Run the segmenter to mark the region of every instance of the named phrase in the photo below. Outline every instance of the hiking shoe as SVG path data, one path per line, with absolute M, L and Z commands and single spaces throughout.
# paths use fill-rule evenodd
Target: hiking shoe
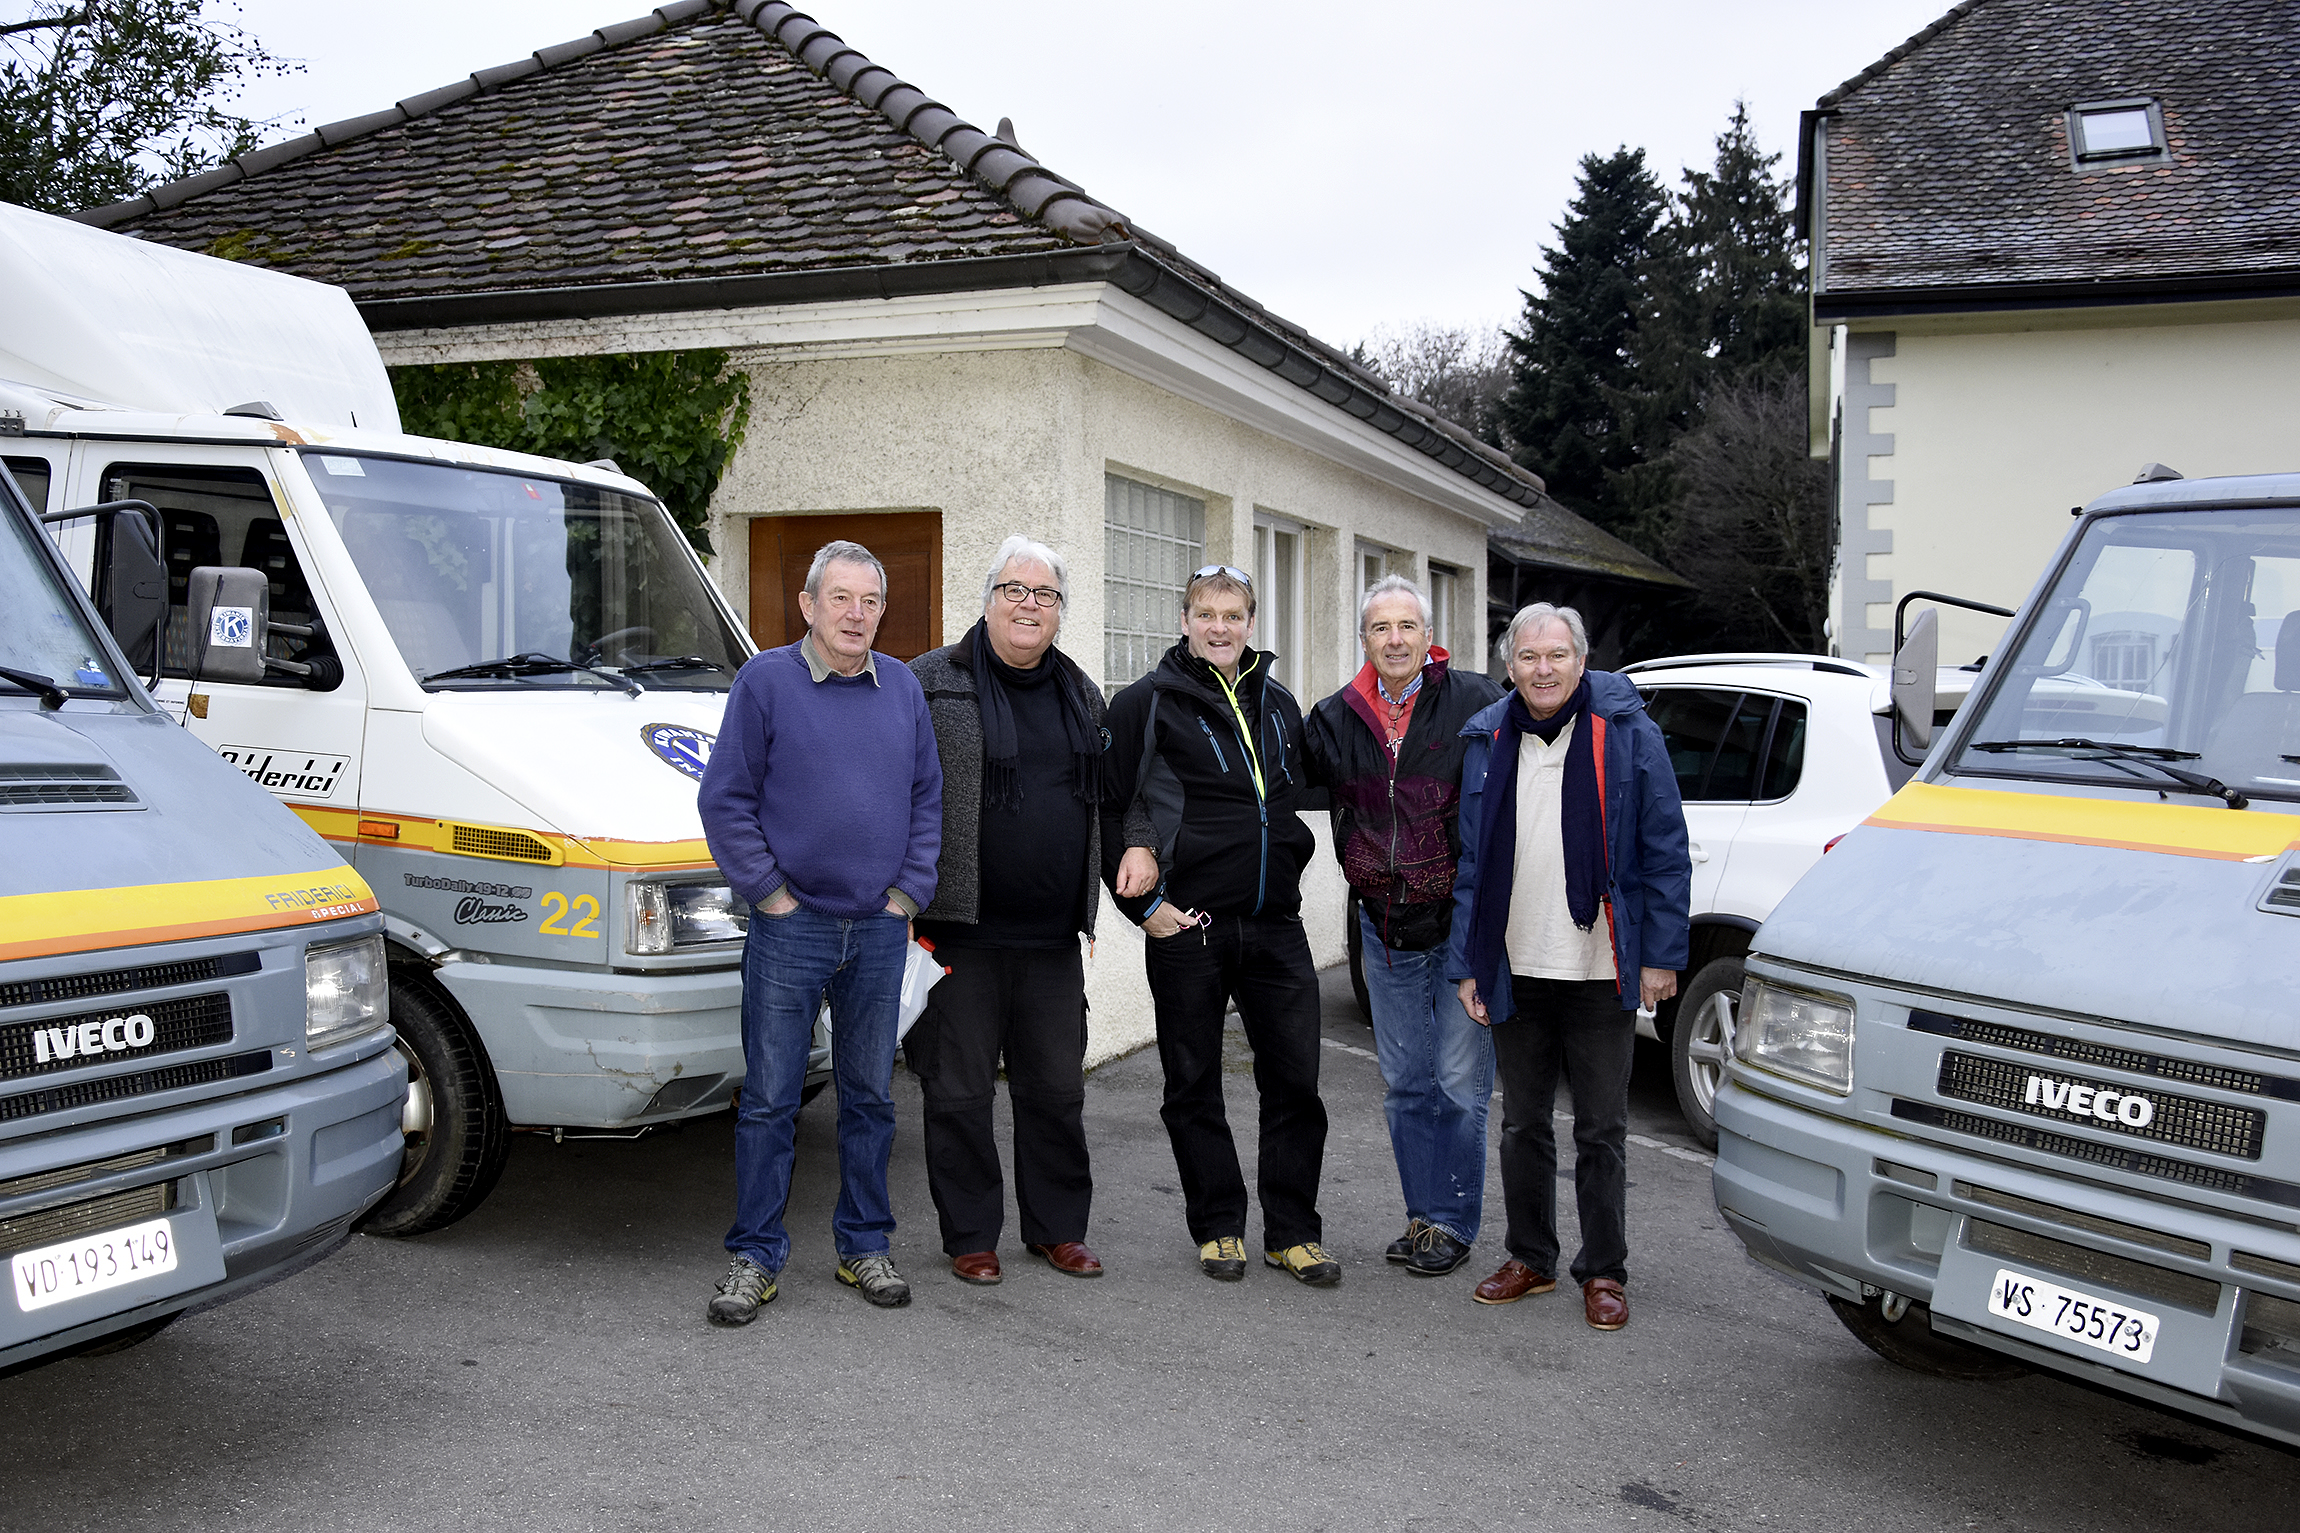
M 1266 1250 L 1265 1264 L 1288 1271 L 1300 1281 L 1313 1286 L 1334 1286 L 1341 1280 L 1341 1266 L 1315 1242 L 1299 1244 L 1282 1250 Z
M 1395 1263 L 1407 1263 L 1413 1254 L 1417 1243 L 1422 1235 L 1430 1226 L 1418 1217 L 1411 1217 L 1408 1222 L 1404 1234 L 1389 1244 L 1384 1253 L 1386 1260 Z
M 1448 1274 L 1468 1260 L 1472 1247 L 1441 1226 L 1431 1225 L 1426 1227 L 1405 1265 L 1410 1274 L 1418 1276 L 1434 1276 Z
M 774 1299 L 777 1292 L 776 1276 L 744 1256 L 731 1259 L 726 1275 L 719 1282 L 707 1308 L 708 1319 L 716 1324 L 733 1327 L 751 1323 L 760 1307 Z
M 841 1258 L 836 1272 L 840 1282 L 858 1289 L 869 1303 L 878 1307 L 901 1307 L 911 1302 L 911 1288 L 897 1271 L 888 1252 L 879 1252 Z
M 1199 1249 L 1199 1258 L 1202 1270 L 1210 1277 L 1224 1281 L 1239 1281 L 1244 1277 L 1246 1253 L 1241 1236 L 1223 1236 L 1202 1244 Z

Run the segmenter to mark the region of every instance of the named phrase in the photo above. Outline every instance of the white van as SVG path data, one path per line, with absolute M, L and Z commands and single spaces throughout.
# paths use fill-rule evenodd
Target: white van
M 742 1076 L 739 966 L 747 913 L 711 864 L 695 796 L 734 675 L 754 647 L 663 506 L 611 464 L 580 465 L 401 435 L 387 378 L 355 310 L 341 291 L 0 206 L 0 281 L 40 299 L 41 319 L 0 325 L 0 458 L 37 504 L 146 503 L 162 521 L 169 608 L 151 690 L 195 735 L 283 801 L 353 864 L 381 900 L 389 943 L 391 1007 L 411 1073 L 401 1185 L 368 1219 L 383 1234 L 437 1229 L 478 1204 L 501 1171 L 512 1126 L 617 1134 L 726 1107 Z M 95 588 L 107 578 L 107 543 L 87 521 L 62 529 L 65 552 Z

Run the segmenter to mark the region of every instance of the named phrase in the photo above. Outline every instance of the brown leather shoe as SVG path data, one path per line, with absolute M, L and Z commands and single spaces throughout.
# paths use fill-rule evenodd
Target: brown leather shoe
M 974 1285 L 986 1286 L 998 1284 L 1002 1278 L 1001 1266 L 995 1250 L 956 1255 L 950 1258 L 952 1272 L 961 1280 Z
M 1493 1274 L 1478 1284 L 1472 1296 L 1476 1303 L 1491 1305 L 1513 1303 L 1525 1297 L 1552 1292 L 1557 1284 L 1552 1276 L 1537 1273 L 1522 1261 L 1510 1258 Z
M 1094 1252 L 1081 1242 L 1065 1242 L 1049 1245 L 1031 1245 L 1027 1247 L 1030 1252 L 1043 1258 L 1056 1270 L 1075 1277 L 1094 1278 L 1103 1275 L 1103 1266 Z
M 1585 1319 L 1592 1328 L 1607 1331 L 1620 1330 L 1628 1320 L 1628 1308 L 1623 1286 L 1620 1282 L 1606 1278 L 1593 1278 L 1584 1284 Z

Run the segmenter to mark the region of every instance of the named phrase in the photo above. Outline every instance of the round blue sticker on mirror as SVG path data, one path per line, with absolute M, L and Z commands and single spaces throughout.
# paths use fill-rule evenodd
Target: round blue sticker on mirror
M 708 764 L 715 739 L 715 735 L 683 726 L 665 723 L 651 723 L 641 726 L 641 735 L 648 748 L 664 762 L 693 779 L 700 781 Z

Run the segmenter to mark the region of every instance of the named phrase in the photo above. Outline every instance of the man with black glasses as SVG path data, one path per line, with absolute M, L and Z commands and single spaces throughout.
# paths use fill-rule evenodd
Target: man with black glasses
M 1056 644 L 1068 591 L 1063 559 L 1053 549 L 1018 534 L 1001 545 L 985 578 L 982 619 L 958 642 L 911 662 L 928 702 L 943 773 L 943 830 L 935 898 L 915 924 L 947 970 L 904 1046 L 923 1088 L 926 1163 L 946 1253 L 957 1279 L 982 1286 L 999 1282 L 1005 1187 L 992 1125 L 995 1084 L 1003 1060 L 1013 1118 L 1014 1188 L 1025 1247 L 1062 1274 L 1099 1278 L 1103 1265 L 1085 1242 L 1093 1183 L 1083 1123 L 1086 1010 L 1080 936 L 1092 939 L 1099 903 L 1102 692 Z
M 1246 1187 L 1223 1103 L 1224 1010 L 1235 1000 L 1253 1053 L 1260 1104 L 1259 1194 L 1263 1213 L 1265 1262 L 1315 1286 L 1336 1284 L 1341 1267 L 1324 1249 L 1316 1200 L 1328 1120 L 1317 1089 L 1321 1038 L 1316 980 L 1300 916 L 1300 876 L 1315 843 L 1296 812 L 1304 780 L 1299 704 L 1270 673 L 1272 656 L 1250 648 L 1256 602 L 1250 577 L 1230 565 L 1208 565 L 1191 577 L 1182 602 L 1183 635 L 1152 672 L 1119 692 L 1108 713 L 1109 768 L 1101 805 L 1104 865 L 1120 910 L 1142 927 L 1165 1089 L 1162 1113 L 1174 1149 L 1190 1232 L 1207 1275 L 1232 1282 L 1245 1274 Z M 1125 846 L 1129 805 L 1146 814 L 1155 847 Z

